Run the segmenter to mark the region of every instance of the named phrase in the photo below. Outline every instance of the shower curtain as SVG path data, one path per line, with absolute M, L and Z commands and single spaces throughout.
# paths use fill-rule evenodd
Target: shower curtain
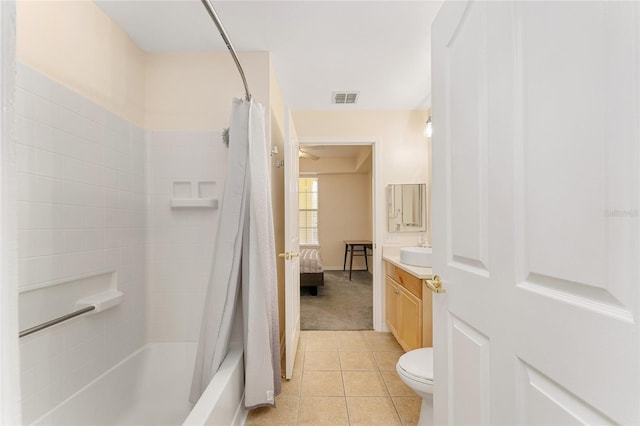
M 190 401 L 195 403 L 219 368 L 228 351 L 234 322 L 237 304 L 241 299 L 245 368 L 245 407 L 250 408 L 266 405 L 274 405 L 275 398 L 280 392 L 280 355 L 275 244 L 272 217 L 269 160 L 265 134 L 263 106 L 254 102 L 234 99 L 229 134 L 228 167 L 222 202 L 211 275 L 206 298 L 190 397 Z

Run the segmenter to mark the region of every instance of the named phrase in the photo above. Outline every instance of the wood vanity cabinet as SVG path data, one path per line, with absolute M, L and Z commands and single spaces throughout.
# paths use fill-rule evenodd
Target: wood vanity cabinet
M 422 280 L 389 262 L 385 262 L 385 312 L 387 325 L 402 347 L 406 351 L 426 346 L 431 346 L 431 330 L 423 334 L 423 302 L 423 284 Z M 429 297 L 428 302 L 428 326 L 431 327 L 430 308 L 431 301 L 430 294 L 424 294 Z M 425 338 L 430 341 L 425 342 Z

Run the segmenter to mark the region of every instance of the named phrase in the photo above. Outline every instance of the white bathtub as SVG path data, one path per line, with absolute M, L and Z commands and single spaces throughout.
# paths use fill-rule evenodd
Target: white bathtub
M 36 421 L 35 425 L 221 425 L 240 425 L 244 423 L 246 412 L 243 407 L 244 379 L 242 349 L 232 349 L 225 359 L 220 369 L 195 406 L 188 402 L 188 398 L 197 344 L 193 343 L 157 343 L 147 345 L 134 353 Z

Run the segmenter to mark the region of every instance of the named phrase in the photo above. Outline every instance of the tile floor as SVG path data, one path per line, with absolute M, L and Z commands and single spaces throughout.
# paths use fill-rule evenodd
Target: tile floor
M 394 365 L 403 351 L 391 334 L 371 331 L 302 331 L 293 376 L 289 381 L 283 380 L 281 395 L 276 398 L 276 408 L 258 408 L 249 413 L 245 425 L 417 425 L 422 400 L 398 378 Z

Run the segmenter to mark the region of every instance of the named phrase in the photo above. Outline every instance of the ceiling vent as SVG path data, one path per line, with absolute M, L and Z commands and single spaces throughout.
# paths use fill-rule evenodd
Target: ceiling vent
M 332 104 L 353 104 L 357 103 L 358 95 L 359 97 L 359 92 L 333 92 L 332 97 Z

